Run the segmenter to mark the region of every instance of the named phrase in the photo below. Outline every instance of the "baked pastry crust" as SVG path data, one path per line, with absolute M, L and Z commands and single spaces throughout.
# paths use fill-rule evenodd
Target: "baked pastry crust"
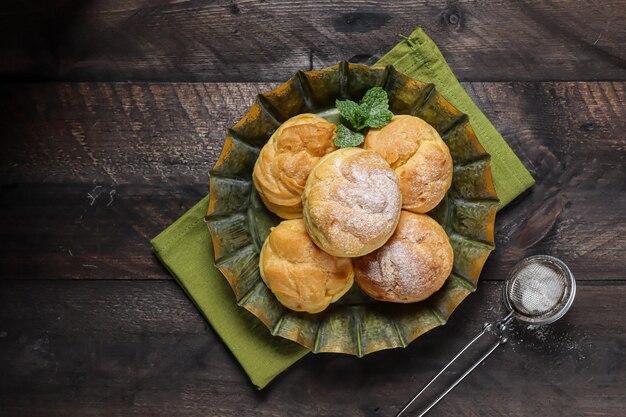
M 310 236 L 319 247 L 331 255 L 342 257 L 355 257 L 364 255 L 382 246 L 392 234 L 398 222 L 402 203 L 398 177 L 381 156 L 375 152 L 356 148 L 345 148 L 332 153 L 321 159 L 311 172 L 303 194 L 304 214 L 305 223 Z
M 262 200 L 268 209 L 280 217 L 285 219 L 302 218 L 302 203 L 301 196 L 307 179 L 311 170 L 321 157 L 338 148 L 333 143 L 336 126 L 317 115 L 310 113 L 305 113 L 293 117 L 283 123 L 274 133 L 263 147 L 255 164 L 253 172 L 253 182 Z
M 315 313 L 322 311 L 348 291 L 353 284 L 354 274 L 352 259 L 334 257 L 324 252 L 315 245 L 309 237 L 302 219 L 282 221 L 278 226 L 272 229 L 261 250 L 259 266 L 262 279 L 283 305 L 291 310 Z
M 435 208 L 444 197 L 451 184 L 453 173 L 453 162 L 448 147 L 434 128 L 418 117 L 406 115 L 393 116 L 389 124 L 379 129 L 370 129 L 365 139 L 364 148 L 376 151 L 389 163 L 399 177 L 403 200 L 403 209 L 418 213 L 425 213 Z
M 454 253 L 444 229 L 434 220 L 427 215 L 414 213 L 403 210 L 396 231 L 386 244 L 376 251 L 363 257 L 355 259 L 355 279 L 361 289 L 376 300 L 400 303 L 410 303 L 424 300 L 442 287 L 452 270 L 454 258 Z

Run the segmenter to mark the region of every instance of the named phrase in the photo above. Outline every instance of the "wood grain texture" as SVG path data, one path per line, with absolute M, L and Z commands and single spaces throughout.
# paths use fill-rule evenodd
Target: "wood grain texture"
M 386 51 L 420 24 L 435 40 L 459 77 L 464 80 L 481 81 L 518 80 L 626 80 L 626 1 L 561 0 L 537 1 L 408 0 L 389 2 L 374 2 L 365 0 L 273 1 L 240 0 L 198 1 L 151 1 L 127 0 L 82 2 L 61 0 L 10 1 L 0 4 L 0 38 L 4 41 L 0 53 L 0 78 L 7 80 L 100 80 L 221 81 L 277 81 L 286 79 L 298 69 L 318 69 L 348 58 L 373 62 L 372 56 Z
M 258 93 L 272 88 L 275 84 L 252 83 L 176 84 L 142 83 L 81 83 L 5 86 L 0 89 L 0 122 L 4 127 L 0 144 L 0 262 L 3 266 L 0 278 L 43 279 L 170 279 L 152 256 L 148 240 L 180 216 L 207 192 L 206 173 L 218 157 L 226 128 L 240 118 Z M 623 280 L 626 228 L 626 82 L 514 83 L 467 83 L 463 84 L 538 180 L 534 188 L 497 215 L 496 246 L 481 279 L 499 279 L 523 256 L 538 253 L 552 254 L 568 262 L 579 280 Z
M 13 185 L 0 187 L 0 216 L 5 216 L 0 221 L 0 260 L 3 278 L 17 277 L 25 279 L 172 279 L 153 255 L 149 241 L 208 193 L 206 185 L 155 186 L 145 185 L 116 185 L 100 184 L 49 184 Z
M 378 352 L 362 359 L 332 354 L 310 355 L 289 369 L 262 392 L 255 391 L 228 351 L 174 282 L 104 281 L 53 281 L 34 283 L 3 280 L 0 287 L 0 416 L 117 415 L 304 416 L 389 416 L 487 321 L 502 317 L 501 282 L 481 282 L 478 291 L 462 304 L 446 326 L 425 334 L 406 349 Z M 532 330 L 520 325 L 513 329 L 510 342 L 481 366 L 434 410 L 432 416 L 579 416 L 619 416 L 626 405 L 623 388 L 626 384 L 626 331 L 622 313 L 626 287 L 623 283 L 603 286 L 582 283 L 571 311 L 561 320 L 545 328 Z M 468 362 L 487 346 L 487 340 L 468 356 Z M 450 372 L 443 383 L 455 375 Z

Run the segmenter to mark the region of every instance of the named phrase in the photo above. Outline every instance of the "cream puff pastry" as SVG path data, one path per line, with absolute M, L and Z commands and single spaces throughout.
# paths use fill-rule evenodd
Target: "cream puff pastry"
M 335 125 L 314 114 L 307 113 L 294 116 L 282 124 L 274 133 L 263 147 L 255 164 L 253 172 L 253 181 L 260 196 L 267 208 L 281 218 L 289 219 L 302 217 L 302 203 L 301 196 L 307 179 L 311 170 L 321 157 L 338 148 L 332 143 L 335 136 Z
M 398 226 L 392 237 L 378 250 L 355 260 L 355 280 L 362 290 L 376 300 L 400 303 L 410 303 L 424 300 L 440 289 L 452 271 L 454 254 L 445 231 L 435 220 L 424 214 L 418 214 L 402 210 Z
M 317 247 L 309 237 L 302 219 L 295 219 L 283 221 L 271 231 L 262 248 L 259 263 L 261 277 L 269 288 L 283 305 L 291 310 L 312 313 L 317 313 L 324 310 L 349 290 L 353 283 L 354 273 L 352 260 L 348 258 L 340 258 L 329 255 Z
M 398 222 L 402 203 L 398 177 L 381 156 L 375 152 L 356 148 L 345 148 L 332 153 L 321 159 L 312 171 L 307 181 L 303 196 L 304 218 L 309 235 L 320 248 L 331 255 L 342 257 L 355 257 L 364 255 L 382 246 L 392 234 Z
M 448 147 L 434 128 L 418 117 L 406 115 L 393 116 L 390 123 L 379 129 L 370 129 L 365 138 L 364 148 L 372 150 L 380 154 L 390 165 L 399 177 L 403 200 L 403 209 L 418 213 L 425 213 L 433 209 L 444 197 L 451 184 L 453 173 L 453 162 Z

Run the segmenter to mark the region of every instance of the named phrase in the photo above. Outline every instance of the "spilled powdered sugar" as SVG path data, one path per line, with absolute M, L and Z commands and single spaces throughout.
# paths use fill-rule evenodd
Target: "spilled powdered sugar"
M 514 352 L 519 349 L 542 352 L 552 354 L 563 354 L 568 356 L 577 361 L 581 361 L 586 359 L 589 352 L 592 347 L 588 341 L 587 335 L 565 322 L 557 322 L 555 323 L 541 326 L 529 325 L 524 325 L 520 323 L 514 323 L 511 327 L 509 342 L 510 347 Z
M 526 355 L 527 358 L 531 358 L 535 355 L 562 355 L 561 360 L 568 358 L 572 361 L 578 362 L 586 360 L 589 356 L 593 348 L 589 340 L 589 335 L 581 328 L 571 323 L 567 316 L 554 323 L 541 326 L 531 325 L 514 320 L 509 324 L 508 337 L 508 342 L 504 345 L 504 349 L 516 353 Z M 498 296 L 489 299 L 484 307 L 486 309 L 485 320 L 490 321 L 504 317 L 508 312 L 505 307 L 502 298 Z

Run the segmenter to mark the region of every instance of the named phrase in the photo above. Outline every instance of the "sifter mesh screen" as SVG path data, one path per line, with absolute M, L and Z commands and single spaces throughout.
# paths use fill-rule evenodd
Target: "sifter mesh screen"
M 523 263 L 512 274 L 507 295 L 513 308 L 520 313 L 530 317 L 540 317 L 550 313 L 561 306 L 566 294 L 568 286 L 568 280 L 567 273 L 558 265 L 546 259 L 536 259 L 531 262 Z

